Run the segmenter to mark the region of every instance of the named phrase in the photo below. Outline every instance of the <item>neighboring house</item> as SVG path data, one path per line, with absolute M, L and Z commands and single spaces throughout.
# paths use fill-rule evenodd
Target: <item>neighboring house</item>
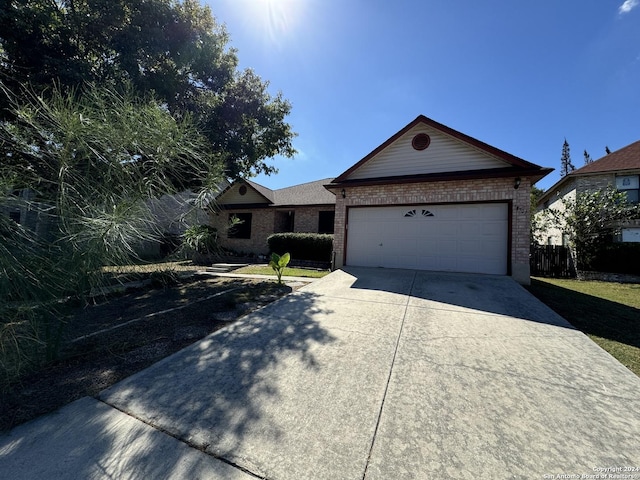
M 163 255 L 163 242 L 168 241 L 172 243 L 171 247 L 175 248 L 179 245 L 180 237 L 189 226 L 208 222 L 208 213 L 196 205 L 197 194 L 189 190 L 152 199 L 145 202 L 150 214 L 148 226 L 152 233 L 141 236 L 145 238 L 162 236 L 157 240 L 140 240 L 133 248 L 136 253 L 143 257 L 153 258 Z M 0 207 L 0 215 L 4 215 L 37 235 L 41 239 L 51 240 L 57 229 L 54 227 L 58 221 L 55 206 L 36 201 L 37 196 L 36 192 L 30 189 L 18 189 L 3 199 L 3 203 Z M 219 192 L 228 185 L 228 181 L 218 187 Z
M 54 207 L 51 205 L 36 201 L 36 191 L 29 189 L 16 189 L 9 195 L 3 198 L 3 202 L 0 206 L 0 214 L 4 215 L 34 233 L 41 239 L 46 239 L 50 237 L 52 233 L 52 228 L 55 223 L 55 216 L 53 215 Z
M 566 175 L 544 193 L 540 198 L 537 205 L 537 211 L 542 212 L 548 209 L 564 210 L 563 200 L 575 199 L 577 194 L 603 189 L 610 185 L 615 186 L 618 190 L 626 192 L 628 200 L 634 203 L 639 203 L 640 177 L 640 140 L 588 164 Z M 568 234 L 554 227 L 544 226 L 536 235 L 544 243 L 550 245 L 568 245 Z M 640 218 L 621 224 L 619 241 L 626 242 L 640 242 Z
M 335 195 L 323 187 L 333 180 L 331 178 L 276 190 L 272 190 L 249 180 L 239 180 L 231 184 L 217 196 L 211 209 L 210 222 L 220 233 L 219 241 L 222 247 L 241 253 L 264 254 L 268 253 L 267 238 L 274 233 L 292 232 L 309 233 L 334 233 Z M 231 229 L 227 228 L 232 218 L 237 218 L 242 222 Z
M 136 254 L 143 258 L 152 258 L 163 257 L 174 252 L 180 246 L 182 234 L 192 225 L 204 224 L 208 222 L 208 212 L 197 205 L 198 194 L 190 190 L 186 190 L 173 194 L 165 194 L 160 197 L 147 200 L 145 204 L 149 208 L 150 218 L 149 228 L 152 232 L 151 236 L 159 239 L 151 241 L 142 241 L 134 247 Z M 226 181 L 217 188 L 217 193 L 230 184 Z
M 345 265 L 510 275 L 520 283 L 529 284 L 530 216 L 530 186 L 552 171 L 521 159 L 427 118 L 419 116 L 352 167 L 337 177 L 327 188 L 336 195 L 335 211 L 334 258 L 336 268 Z

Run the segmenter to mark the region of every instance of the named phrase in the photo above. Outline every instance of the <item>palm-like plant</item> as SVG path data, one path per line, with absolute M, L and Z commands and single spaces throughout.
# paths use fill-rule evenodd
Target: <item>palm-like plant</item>
M 275 271 L 277 276 L 278 284 L 282 284 L 282 280 L 281 280 L 283 272 L 286 267 L 290 261 L 290 254 L 286 253 L 281 256 L 275 253 L 272 253 L 270 263 L 269 261 L 269 266 Z

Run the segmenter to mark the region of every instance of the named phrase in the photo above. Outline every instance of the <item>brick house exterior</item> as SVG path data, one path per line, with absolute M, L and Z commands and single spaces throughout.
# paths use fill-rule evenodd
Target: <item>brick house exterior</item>
M 336 194 L 334 249 L 337 268 L 372 258 L 375 263 L 375 255 L 349 255 L 350 251 L 358 250 L 355 228 L 365 228 L 354 224 L 356 210 L 367 207 L 367 214 L 376 221 L 388 216 L 389 208 L 406 206 L 407 213 L 393 213 L 397 218 L 389 220 L 389 232 L 385 237 L 385 242 L 405 242 L 401 234 L 394 234 L 393 229 L 402 228 L 404 217 L 410 217 L 421 210 L 424 217 L 434 217 L 430 211 L 438 207 L 460 207 L 460 211 L 472 210 L 477 206 L 501 205 L 505 218 L 491 238 L 504 242 L 500 255 L 504 257 L 504 264 L 495 272 L 512 276 L 520 283 L 529 284 L 530 212 L 530 186 L 551 171 L 513 156 L 422 116 L 420 116 L 336 179 L 327 187 Z M 407 228 L 422 232 L 423 237 L 409 243 L 415 252 L 406 257 L 410 265 L 412 257 L 418 261 L 422 245 L 434 245 L 443 241 L 431 237 L 431 231 L 441 227 L 450 229 L 453 222 L 444 220 L 432 229 L 417 224 L 410 226 L 407 219 Z M 482 265 L 483 252 L 479 250 L 470 257 L 469 263 L 457 263 L 444 264 L 443 270 L 491 273 L 494 267 Z M 474 238 L 463 232 L 458 239 L 454 233 L 443 242 L 455 244 L 461 257 L 466 255 L 465 248 L 473 249 Z M 425 218 L 425 223 L 436 218 Z M 425 269 L 436 269 L 426 264 Z M 385 244 L 380 241 L 381 252 Z
M 209 216 L 211 225 L 217 229 L 221 246 L 236 252 L 246 254 L 268 254 L 267 238 L 274 233 L 290 232 L 307 233 L 333 233 L 335 204 L 334 195 L 323 187 L 333 179 L 324 179 L 278 190 L 271 190 L 254 182 L 246 180 L 239 180 L 232 184 L 217 196 Z M 236 229 L 229 229 L 229 222 L 232 217 L 240 218 L 244 222 Z
M 640 140 L 609 154 L 566 175 L 544 193 L 537 202 L 537 214 L 542 219 L 542 214 L 546 209 L 564 210 L 564 200 L 576 198 L 579 194 L 603 189 L 612 186 L 626 192 L 630 201 L 638 204 L 638 198 L 640 179 Z M 567 234 L 552 225 L 543 225 L 535 235 L 539 243 L 551 245 L 567 245 Z M 620 241 L 640 242 L 640 219 L 635 219 L 620 225 Z

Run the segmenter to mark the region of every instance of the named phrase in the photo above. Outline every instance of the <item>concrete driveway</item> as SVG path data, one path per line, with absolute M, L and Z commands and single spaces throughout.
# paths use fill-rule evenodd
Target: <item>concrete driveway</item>
M 581 475 L 616 474 L 640 475 L 624 468 L 640 467 L 640 379 L 508 277 L 352 268 L 329 275 L 102 392 L 99 399 L 85 398 L 53 414 L 17 428 L 0 437 L 0 478 L 257 478 L 278 479 L 595 478 Z

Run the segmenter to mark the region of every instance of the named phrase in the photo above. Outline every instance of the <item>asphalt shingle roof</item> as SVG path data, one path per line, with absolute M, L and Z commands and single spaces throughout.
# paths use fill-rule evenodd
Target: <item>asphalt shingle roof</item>
M 312 205 L 331 204 L 335 204 L 335 195 L 327 190 L 324 186 L 332 182 L 333 178 L 328 178 L 321 180 L 302 184 L 273 191 L 274 197 L 274 206 Z
M 615 172 L 622 172 L 632 170 L 640 170 L 640 140 L 615 151 L 580 168 L 575 170 L 563 177 L 555 184 L 548 189 L 538 200 L 538 207 L 544 204 L 547 199 L 561 188 L 565 183 L 573 180 L 582 175 L 591 175 L 600 173 Z
M 265 198 L 270 205 L 275 207 L 290 206 L 315 205 L 331 205 L 335 204 L 335 195 L 326 189 L 324 186 L 333 182 L 333 177 L 297 185 L 276 190 L 272 190 L 255 182 L 248 180 L 240 180 L 247 184 Z
M 570 173 L 569 175 L 593 174 L 594 173 L 640 169 L 640 140 L 626 146 L 607 155 Z

